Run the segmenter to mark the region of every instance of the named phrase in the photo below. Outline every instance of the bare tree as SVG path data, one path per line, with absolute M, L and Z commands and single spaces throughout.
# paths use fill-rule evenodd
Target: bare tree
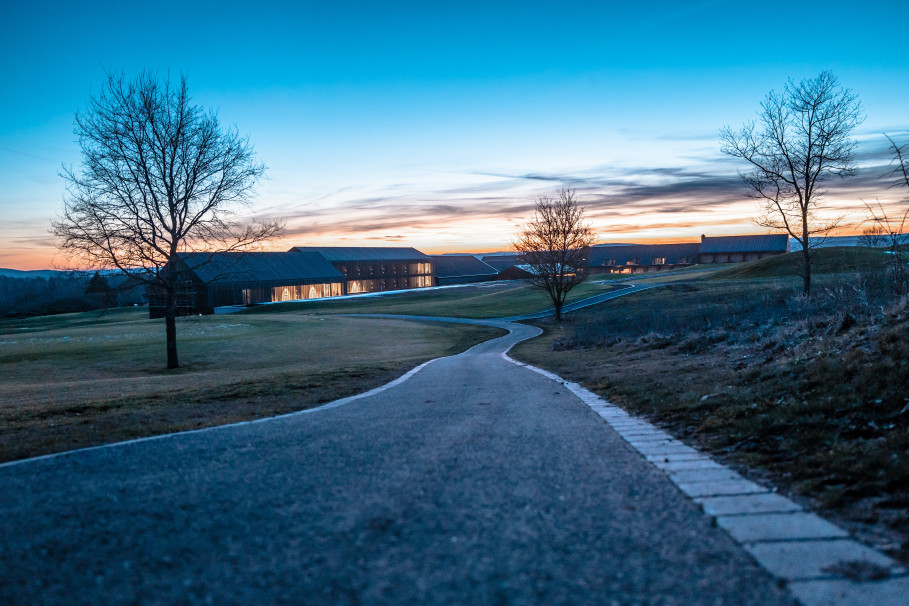
M 853 130 L 863 121 L 862 107 L 855 94 L 839 85 L 837 78 L 831 72 L 823 71 L 815 79 L 804 79 L 796 84 L 790 79 L 781 95 L 771 91 L 762 103 L 758 122 L 751 121 L 736 131 L 727 126 L 721 130 L 722 152 L 747 161 L 751 166 L 749 172 L 739 172 L 752 197 L 760 201 L 763 215 L 756 222 L 762 226 L 785 231 L 801 245 L 804 293 L 809 295 L 811 284 L 811 252 L 843 218 L 824 219 L 818 214 L 824 194 L 823 184 L 833 177 L 845 178 L 857 172 L 854 156 L 856 142 L 852 137 Z
M 594 242 L 594 236 L 589 224 L 584 219 L 584 210 L 578 203 L 572 190 L 567 188 L 559 191 L 557 198 L 541 197 L 536 202 L 535 214 L 526 224 L 512 246 L 519 254 L 520 262 L 529 266 L 532 276 L 529 281 L 547 292 L 552 300 L 557 321 L 561 321 L 561 312 L 569 291 L 586 278 L 585 267 L 587 249 Z
M 888 215 L 880 201 L 877 201 L 876 208 L 867 202 L 865 204 L 869 219 L 872 223 L 872 228 L 879 232 L 883 241 L 890 251 L 892 256 L 892 264 L 893 286 L 897 293 L 901 295 L 906 293 L 909 288 L 909 273 L 904 262 L 903 253 L 908 238 L 905 234 L 905 230 L 909 221 L 909 207 L 901 215 Z M 899 146 L 892 138 L 885 134 L 890 144 L 892 170 L 885 174 L 885 178 L 896 178 L 890 187 L 905 187 L 909 190 L 909 162 L 905 150 L 906 144 Z
M 896 177 L 896 182 L 890 186 L 893 187 L 904 186 L 909 190 L 909 156 L 909 150 L 905 149 L 909 144 L 899 146 L 890 136 L 885 134 L 891 145 L 890 148 L 892 154 L 891 165 L 894 167 L 885 177 Z
M 247 136 L 241 137 L 235 129 L 222 129 L 215 113 L 191 102 L 184 76 L 177 86 L 147 71 L 130 81 L 121 73 L 109 73 L 100 93 L 90 99 L 87 111 L 75 115 L 74 129 L 83 158 L 80 172 L 64 167 L 60 174 L 66 182 L 63 215 L 52 224 L 61 249 L 73 263 L 93 269 L 114 269 L 163 293 L 168 368 L 177 368 L 176 325 L 177 273 L 168 265 L 180 252 L 196 250 L 217 251 L 241 250 L 276 236 L 283 227 L 279 222 L 246 223 L 235 220 L 235 211 L 253 194 L 256 183 L 264 176 L 265 166 L 257 158 Z
M 858 245 L 871 248 L 879 248 L 885 245 L 886 242 L 885 229 L 875 220 L 873 210 L 872 211 L 871 225 L 862 230 L 862 234 L 858 239 Z

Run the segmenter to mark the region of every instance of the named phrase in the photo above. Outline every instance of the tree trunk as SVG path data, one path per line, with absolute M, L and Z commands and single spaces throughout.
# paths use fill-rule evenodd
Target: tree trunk
M 177 351 L 176 334 L 176 296 L 172 289 L 167 289 L 166 294 L 165 319 L 166 333 L 167 365 L 167 369 L 175 369 L 179 367 Z
M 809 249 L 805 245 L 803 248 L 803 292 L 806 296 L 810 295 L 811 279 L 811 269 Z

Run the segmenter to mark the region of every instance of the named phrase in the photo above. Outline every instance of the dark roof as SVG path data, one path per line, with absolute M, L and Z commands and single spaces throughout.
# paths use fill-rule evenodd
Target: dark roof
M 480 260 L 472 255 L 433 255 L 434 267 L 434 274 L 438 277 L 474 276 L 489 275 L 494 275 L 498 273 L 496 269 Z
M 431 261 L 430 257 L 410 247 L 294 247 L 290 251 L 319 253 L 327 260 L 335 262 L 352 261 L 370 261 L 393 260 L 412 261 L 416 260 L 423 261 Z
M 788 236 L 784 234 L 772 234 L 770 235 L 755 235 L 710 237 L 702 236 L 699 253 L 705 254 L 726 253 L 765 252 L 787 252 Z
M 587 267 L 617 266 L 626 265 L 632 260 L 638 260 L 633 264 L 642 265 L 654 265 L 654 258 L 665 258 L 664 264 L 674 264 L 679 263 L 682 257 L 686 263 L 695 263 L 700 245 L 699 243 L 683 243 L 679 244 L 624 245 L 593 247 L 588 251 Z
M 518 255 L 510 255 L 501 254 L 497 255 L 485 255 L 480 258 L 482 262 L 492 267 L 497 271 L 501 271 L 520 263 Z
M 314 253 L 264 252 L 223 252 L 217 253 L 193 252 L 178 254 L 178 258 L 191 269 L 199 279 L 206 283 L 225 283 L 259 281 L 282 281 L 313 280 L 340 281 L 345 278 L 338 270 L 319 255 Z

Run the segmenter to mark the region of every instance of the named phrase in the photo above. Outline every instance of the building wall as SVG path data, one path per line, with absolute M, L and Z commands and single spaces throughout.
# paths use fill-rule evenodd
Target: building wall
M 368 260 L 366 261 L 333 261 L 332 264 L 346 277 L 346 294 L 352 294 L 398 290 L 435 286 L 432 263 L 420 260 L 409 261 L 405 260 L 388 261 Z

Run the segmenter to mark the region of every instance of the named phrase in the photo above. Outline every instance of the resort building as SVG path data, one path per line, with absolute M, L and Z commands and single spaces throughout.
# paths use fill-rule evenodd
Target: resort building
M 432 255 L 436 285 L 446 285 L 472 283 L 495 280 L 498 273 L 496 269 L 480 260 L 476 256 L 468 254 L 458 255 Z
M 320 255 L 315 253 L 250 252 L 224 252 L 214 253 L 193 252 L 178 254 L 175 262 L 164 269 L 168 272 L 176 272 L 178 315 L 213 314 L 216 307 L 339 296 L 344 294 L 344 275 Z M 148 288 L 150 318 L 163 317 L 165 302 L 164 293 L 160 289 Z
M 771 235 L 756 235 L 709 237 L 702 235 L 697 259 L 698 264 L 733 263 L 751 261 L 789 252 L 789 237 L 785 234 L 773 234 Z
M 316 253 L 320 255 L 343 275 L 346 283 L 346 294 L 354 294 L 428 287 L 435 285 L 432 258 L 412 248 L 394 247 L 293 247 L 290 252 L 303 253 Z
M 696 264 L 700 245 L 696 243 L 683 243 L 681 244 L 634 245 L 616 245 L 592 246 L 588 252 L 587 269 L 590 274 L 607 273 L 644 273 L 684 267 Z

